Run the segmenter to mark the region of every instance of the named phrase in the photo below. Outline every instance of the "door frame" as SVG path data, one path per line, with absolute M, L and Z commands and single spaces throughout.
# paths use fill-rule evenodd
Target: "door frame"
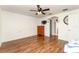
M 56 16 L 54 16 L 49 19 L 50 23 L 49 25 L 50 27 L 50 37 L 54 36 L 52 34 L 52 30 L 54 30 L 54 35 L 57 36 L 58 36 L 58 17 Z M 53 25 L 52 20 L 54 20 L 54 29 L 52 29 L 52 23 Z

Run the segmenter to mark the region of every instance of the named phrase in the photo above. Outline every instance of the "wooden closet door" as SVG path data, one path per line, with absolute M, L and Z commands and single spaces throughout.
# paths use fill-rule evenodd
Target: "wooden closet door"
M 38 26 L 37 29 L 37 35 L 40 36 L 44 36 L 44 26 Z

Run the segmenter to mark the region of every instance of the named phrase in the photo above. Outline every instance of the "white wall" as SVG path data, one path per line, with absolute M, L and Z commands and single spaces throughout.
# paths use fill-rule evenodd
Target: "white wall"
M 75 10 L 68 12 L 64 12 L 60 14 L 56 15 L 57 16 L 59 17 L 59 24 L 58 25 L 59 29 L 59 33 L 58 36 L 59 34 L 59 39 L 68 40 L 66 41 L 73 40 L 79 40 L 79 32 L 78 34 L 79 30 L 79 23 L 78 25 L 79 19 L 79 9 L 76 10 Z M 69 21 L 69 25 L 68 26 L 63 23 L 63 18 L 67 15 L 69 15 L 68 19 L 69 19 L 68 23 Z
M 0 47 L 1 45 L 1 36 L 2 38 L 1 29 L 1 8 L 0 11 Z
M 69 37 L 70 39 L 74 39 L 79 41 L 79 10 L 75 10 L 77 11 L 70 12 L 70 18 L 69 16 L 70 21 L 69 30 Z
M 69 24 L 68 27 L 63 21 L 64 17 L 68 15 L 70 16 L 69 12 L 64 12 L 55 16 L 58 16 L 58 21 L 59 19 L 58 26 L 58 35 L 59 39 L 66 40 L 66 41 L 70 39 L 69 37 L 70 37 L 69 33 L 68 33 L 70 29 L 71 25 L 70 27 L 70 22 L 68 20 Z M 70 20 L 69 17 L 68 19 Z
M 48 36 L 49 38 L 50 34 L 50 23 L 49 19 L 46 25 L 45 23 L 45 36 Z
M 3 42 L 12 40 L 26 37 L 36 35 L 37 33 L 37 31 L 38 19 L 34 17 L 28 16 L 23 15 L 10 12 L 6 11 L 3 10 L 2 13 L 2 40 L 1 38 L 2 42 Z
M 79 9 L 76 10 L 65 12 L 58 14 L 53 15 L 40 19 L 43 20 L 48 20 L 50 17 L 57 16 L 59 21 L 58 24 L 58 33 L 59 39 L 66 40 L 68 41 L 74 39 L 72 40 L 76 39 L 74 40 L 79 40 Z M 69 18 L 69 25 L 68 26 L 64 24 L 63 19 L 66 15 L 69 15 L 68 20 Z M 50 32 L 49 31 L 49 24 L 44 25 L 46 26 L 45 32 Z M 48 36 L 50 35 L 47 33 L 44 34 Z M 48 28 L 48 31 L 47 30 Z
M 78 37 L 79 33 L 78 35 L 79 29 L 79 23 L 78 25 L 79 19 L 78 21 L 79 17 L 79 8 L 78 10 L 74 10 L 69 12 L 64 12 L 59 14 L 53 15 L 46 17 L 41 18 L 39 19 L 34 17 L 28 16 L 23 15 L 10 12 L 2 10 L 1 12 L 0 10 L 0 16 L 1 14 L 0 19 L 1 22 L 0 23 L 1 24 L 0 27 L 1 28 L 0 31 L 0 35 L 3 35 L 0 37 L 0 41 L 3 42 L 12 40 L 26 37 L 36 35 L 37 33 L 37 28 L 38 22 L 40 26 L 41 25 L 41 21 L 43 20 L 47 20 L 48 22 L 45 26 L 45 35 L 48 36 L 49 36 L 50 32 L 49 34 L 50 31 L 49 22 L 48 18 L 49 20 L 50 17 L 57 16 L 59 21 L 58 24 L 58 33 L 59 39 L 65 40 L 69 41 L 67 40 L 75 39 L 79 40 L 79 35 Z M 63 23 L 63 19 L 65 15 L 66 16 L 67 15 L 69 15 L 69 25 L 68 26 Z

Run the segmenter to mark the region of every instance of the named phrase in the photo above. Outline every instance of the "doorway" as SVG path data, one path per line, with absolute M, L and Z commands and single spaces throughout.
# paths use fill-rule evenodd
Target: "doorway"
M 57 37 L 58 37 L 58 17 L 54 16 L 55 17 L 51 17 L 49 21 L 50 21 L 50 25 L 49 23 L 50 29 L 50 37 L 54 37 L 52 36 Z

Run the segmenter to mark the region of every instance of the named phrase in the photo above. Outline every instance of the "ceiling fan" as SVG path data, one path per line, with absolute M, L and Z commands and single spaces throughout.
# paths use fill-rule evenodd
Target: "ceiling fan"
M 50 9 L 49 8 L 43 9 L 39 6 L 41 5 L 37 5 L 37 10 L 29 10 L 32 11 L 36 11 L 36 15 L 42 14 L 45 15 L 44 11 L 49 11 Z

